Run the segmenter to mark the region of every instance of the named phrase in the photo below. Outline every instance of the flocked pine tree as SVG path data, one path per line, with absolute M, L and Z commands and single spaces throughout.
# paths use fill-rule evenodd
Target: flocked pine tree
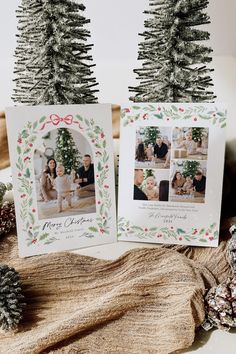
M 16 56 L 15 75 L 16 73 L 16 85 L 13 96 L 14 102 L 29 104 L 33 105 L 38 104 L 53 104 L 94 103 L 98 101 L 94 94 L 98 91 L 94 88 L 97 85 L 96 80 L 92 75 L 91 65 L 92 57 L 89 53 L 93 45 L 85 43 L 90 36 L 90 32 L 85 27 L 89 20 L 82 16 L 85 6 L 72 0 L 35 0 L 31 1 L 23 0 L 21 6 L 18 11 L 19 23 L 19 32 L 18 43 L 15 56 Z
M 34 85 L 34 78 L 37 68 L 31 65 L 31 61 L 34 55 L 34 47 L 39 40 L 40 35 L 40 31 L 38 31 L 32 18 L 32 12 L 41 11 L 42 7 L 41 1 L 33 0 L 22 0 L 21 4 L 16 11 L 16 16 L 18 20 L 18 24 L 17 29 L 18 29 L 17 40 L 17 47 L 15 51 L 15 55 L 16 59 L 14 73 L 16 77 L 14 80 L 15 82 L 15 86 L 14 93 L 12 97 L 15 102 L 30 104 L 34 104 L 37 99 L 33 94 L 32 89 Z
M 56 142 L 56 146 L 55 157 L 57 162 L 62 164 L 65 168 L 65 172 L 66 174 L 70 174 L 72 169 L 77 170 L 79 166 L 82 157 L 79 152 L 76 146 L 73 138 L 71 133 L 68 129 L 64 128 L 59 128 L 58 131 Z
M 146 30 L 141 34 L 144 38 L 143 42 L 139 44 L 139 52 L 138 59 L 142 60 L 142 68 L 134 70 L 140 83 L 137 87 L 131 87 L 128 89 L 136 94 L 129 98 L 135 102 L 211 102 L 215 97 L 213 93 L 209 88 L 213 84 L 210 75 L 211 70 L 207 65 L 213 59 L 209 56 L 213 49 L 204 45 L 201 41 L 208 40 L 210 36 L 208 32 L 196 27 L 210 23 L 210 17 L 204 12 L 209 2 L 208 0 L 150 0 L 150 10 L 144 12 L 151 17 L 144 22 Z

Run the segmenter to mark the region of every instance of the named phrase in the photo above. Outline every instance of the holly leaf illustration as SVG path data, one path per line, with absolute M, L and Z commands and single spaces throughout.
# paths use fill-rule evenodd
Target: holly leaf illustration
M 95 227 L 92 226 L 88 228 L 91 232 L 98 232 L 98 229 Z

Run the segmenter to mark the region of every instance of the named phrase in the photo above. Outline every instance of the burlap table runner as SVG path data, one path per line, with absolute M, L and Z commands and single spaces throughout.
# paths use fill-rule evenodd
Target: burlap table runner
M 216 250 L 179 247 L 179 251 L 186 253 L 191 259 L 174 250 L 163 247 L 150 249 L 142 248 L 129 251 L 114 261 L 106 261 L 70 253 L 60 253 L 22 259 L 17 258 L 16 236 L 12 235 L 0 240 L 0 262 L 14 266 L 21 276 L 23 288 L 27 303 L 23 320 L 17 333 L 0 333 L 0 353 L 89 353 L 93 354 L 118 353 L 123 354 L 170 353 L 176 350 L 189 347 L 194 340 L 196 329 L 204 319 L 203 295 L 206 287 L 214 286 L 217 280 L 225 277 L 229 271 L 224 252 L 226 243 L 224 240 Z M 202 264 L 193 259 L 197 258 L 201 260 Z M 208 269 L 203 265 L 208 263 Z

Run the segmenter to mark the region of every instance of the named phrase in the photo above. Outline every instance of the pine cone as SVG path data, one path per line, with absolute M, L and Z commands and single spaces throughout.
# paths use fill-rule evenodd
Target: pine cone
M 7 191 L 7 188 L 5 184 L 1 182 L 0 183 L 0 205 L 2 203 L 3 197 L 4 196 L 6 191 Z
M 210 289 L 205 298 L 207 318 L 203 324 L 203 328 L 207 330 L 213 327 L 216 327 L 220 329 L 228 330 L 233 327 L 236 327 L 236 277 L 234 277 L 229 279 L 225 282 L 217 286 Z
M 19 275 L 14 268 L 11 268 L 6 265 L 0 265 L 0 326 L 4 330 L 10 330 L 16 328 L 18 324 L 22 317 L 22 309 L 25 304 L 21 301 L 25 298 L 21 293 L 21 287 L 19 281 Z
M 226 256 L 229 263 L 232 269 L 233 276 L 223 283 L 217 286 L 210 289 L 206 295 L 205 300 L 206 318 L 202 325 L 205 330 L 209 330 L 213 327 L 216 327 L 220 329 L 228 330 L 233 327 L 236 327 L 236 226 L 234 225 L 230 228 L 230 232 L 232 235 L 232 237 L 228 243 L 227 247 Z
M 6 201 L 1 205 L 0 206 L 0 235 L 8 233 L 10 230 L 16 227 L 15 208 L 13 202 Z
M 232 236 L 228 243 L 226 256 L 229 263 L 231 267 L 234 274 L 236 275 L 236 225 L 232 225 L 230 229 L 230 232 Z

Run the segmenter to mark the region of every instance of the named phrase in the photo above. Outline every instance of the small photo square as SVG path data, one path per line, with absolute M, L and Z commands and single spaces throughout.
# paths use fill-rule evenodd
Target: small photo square
M 209 132 L 209 128 L 197 127 L 175 127 L 173 130 L 172 142 L 173 142 L 172 154 L 172 158 L 177 159 L 182 158 L 180 159 L 207 160 L 208 150 Z
M 166 201 L 165 202 L 169 200 L 169 170 L 143 169 L 135 169 L 134 174 L 134 181 L 133 200 L 153 201 L 160 202 Z
M 171 172 L 170 189 L 170 193 L 169 200 L 172 202 L 197 203 L 205 203 L 206 186 L 207 178 L 207 161 L 189 160 L 173 160 L 171 163 Z
M 166 169 L 170 169 L 170 162 L 171 140 L 171 127 L 149 126 L 144 127 L 138 127 L 136 131 L 135 157 L 135 168 L 145 168 Z

